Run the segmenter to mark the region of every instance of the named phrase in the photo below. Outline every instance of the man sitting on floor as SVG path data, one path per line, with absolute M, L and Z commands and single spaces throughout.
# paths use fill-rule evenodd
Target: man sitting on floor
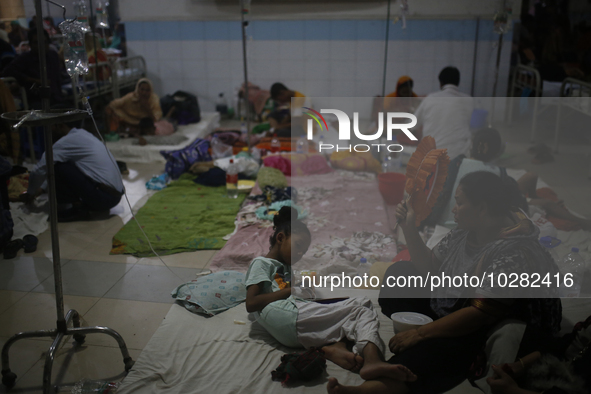
M 86 130 L 62 123 L 52 126 L 53 148 L 56 193 L 58 205 L 58 222 L 67 222 L 85 220 L 89 218 L 89 211 L 105 211 L 117 205 L 121 199 L 124 189 L 118 167 L 114 158 L 102 142 Z M 28 191 L 20 196 L 23 202 L 30 203 L 43 192 L 47 171 L 45 153 L 30 175 Z

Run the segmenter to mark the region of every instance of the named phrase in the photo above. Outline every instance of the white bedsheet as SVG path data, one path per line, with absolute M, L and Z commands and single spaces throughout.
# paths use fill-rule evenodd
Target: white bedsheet
M 137 138 L 129 138 L 105 143 L 116 159 L 121 161 L 135 163 L 165 162 L 164 158 L 160 153 L 161 150 L 176 150 L 181 149 L 187 146 L 198 138 L 202 138 L 206 136 L 217 127 L 219 127 L 219 112 L 209 113 L 206 112 L 201 114 L 201 121 L 197 123 L 181 126 L 179 126 L 178 132 L 189 138 L 181 144 L 172 146 L 170 145 L 151 145 L 141 146 L 132 144 L 137 141 Z
M 280 383 L 271 381 L 271 373 L 280 363 L 282 354 L 295 351 L 279 344 L 258 323 L 249 321 L 244 304 L 210 318 L 194 314 L 175 304 L 142 352 L 128 376 L 123 380 L 118 393 L 127 394 L 176 393 L 180 394 L 201 393 L 285 393 Z M 341 383 L 354 385 L 362 383 L 362 379 L 356 374 L 346 371 L 327 361 L 327 374 L 313 381 L 289 389 L 289 393 L 326 393 L 327 377 L 336 377 Z M 591 309 L 591 299 L 569 299 L 563 301 L 563 332 L 569 332 L 576 322 L 584 319 Z M 392 322 L 380 312 L 377 303 L 378 292 L 371 290 L 348 290 L 350 296 L 366 296 L 373 300 L 380 317 L 380 334 L 387 344 L 393 333 Z M 448 393 L 455 394 L 482 393 L 465 381 Z M 246 324 L 235 324 L 235 320 Z M 387 359 L 391 356 L 388 350 Z

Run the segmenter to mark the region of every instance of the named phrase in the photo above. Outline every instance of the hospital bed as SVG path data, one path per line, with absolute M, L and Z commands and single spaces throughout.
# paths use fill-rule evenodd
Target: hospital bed
M 201 114 L 201 122 L 180 126 L 177 132 L 186 136 L 187 138 L 183 143 L 176 145 L 147 145 L 143 146 L 137 145 L 138 138 L 128 138 L 106 143 L 110 151 L 117 160 L 134 163 L 166 162 L 164 158 L 159 152 L 163 150 L 169 151 L 181 149 L 189 145 L 198 138 L 203 138 L 219 126 L 220 117 L 218 112 L 208 113 L 206 112 Z

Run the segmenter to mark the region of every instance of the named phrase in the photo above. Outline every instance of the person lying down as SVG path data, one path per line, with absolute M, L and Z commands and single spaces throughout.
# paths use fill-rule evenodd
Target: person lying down
M 134 145 L 138 145 L 142 146 L 149 145 L 178 145 L 188 140 L 188 137 L 181 134 L 174 133 L 174 129 L 170 134 L 156 135 L 157 129 L 155 124 L 152 118 L 147 117 L 140 120 L 139 127 L 140 136 Z M 169 123 L 171 127 L 173 125 Z
M 297 219 L 298 211 L 289 207 L 283 207 L 274 218 L 274 232 L 270 239 L 271 247 L 269 253 L 265 256 L 256 257 L 251 263 L 246 274 L 246 308 L 249 313 L 254 313 L 258 321 L 277 341 L 286 346 L 296 348 L 317 348 L 324 352 L 326 358 L 345 369 L 356 372 L 365 380 L 382 378 L 405 382 L 416 380 L 416 376 L 407 368 L 401 365 L 389 364 L 384 359 L 385 345 L 378 333 L 379 325 L 378 315 L 374 310 L 370 300 L 364 297 L 351 299 L 327 305 L 305 300 L 293 294 L 290 287 L 291 265 L 299 261 L 308 249 L 311 242 L 311 234 L 306 225 Z M 348 344 L 353 344 L 353 352 L 348 349 Z

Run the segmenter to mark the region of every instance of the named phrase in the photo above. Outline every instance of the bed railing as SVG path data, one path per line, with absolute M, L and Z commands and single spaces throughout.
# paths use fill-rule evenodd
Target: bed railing
M 12 77 L 2 77 L 1 79 L 5 84 L 9 86 L 14 83 L 19 86 L 19 93 L 22 103 L 24 111 L 29 109 L 26 91 L 25 88 L 18 84 L 17 80 Z M 34 147 L 32 131 L 31 127 L 27 127 L 27 135 L 29 142 L 29 150 L 31 157 L 32 162 L 36 164 L 36 160 Z
M 534 106 L 532 118 L 532 126 L 530 140 L 534 143 L 535 137 L 536 125 L 538 114 L 540 98 L 542 95 L 542 80 L 539 71 L 532 67 L 519 64 L 514 70 L 510 90 L 510 97 L 511 95 L 508 117 L 508 122 L 511 123 L 513 119 L 513 109 L 515 101 L 513 97 L 521 97 L 523 91 L 528 89 L 534 94 Z
M 564 80 L 561 86 L 560 95 L 560 102 L 558 106 L 556 120 L 555 131 L 554 150 L 557 154 L 559 144 L 561 127 L 560 129 L 561 114 L 564 108 L 577 111 L 587 116 L 591 117 L 591 83 L 568 77 Z M 591 179 L 591 164 L 590 162 L 589 176 Z
M 114 73 L 115 77 L 114 92 L 115 98 L 119 98 L 121 89 L 129 87 L 134 87 L 138 80 L 146 76 L 147 75 L 146 60 L 141 56 L 133 56 L 131 57 L 121 58 L 116 61 L 114 68 L 116 72 Z

